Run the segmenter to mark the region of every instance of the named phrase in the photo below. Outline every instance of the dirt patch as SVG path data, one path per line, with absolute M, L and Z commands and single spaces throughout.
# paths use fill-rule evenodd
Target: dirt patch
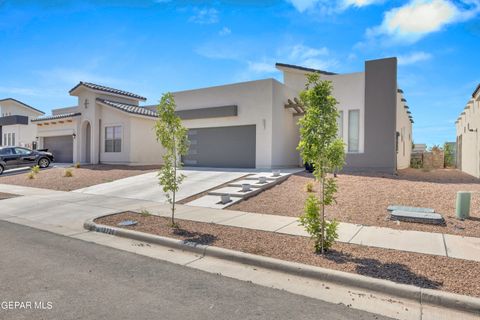
M 137 213 L 128 212 L 97 219 L 97 223 L 113 226 L 117 226 L 119 222 L 129 219 L 138 221 L 137 225 L 128 229 L 210 245 L 291 261 L 313 265 L 367 276 L 425 288 L 436 289 L 475 296 L 480 296 L 480 263 L 465 260 L 362 246 L 350 244 L 336 243 L 332 251 L 323 256 L 314 254 L 311 241 L 306 237 L 277 234 L 270 232 L 182 220 L 177 220 L 181 228 L 175 230 L 168 227 L 169 219 L 157 216 L 143 216 Z M 457 272 L 462 269 L 462 273 Z
M 454 169 L 448 169 L 434 170 L 427 172 L 415 169 L 400 170 L 399 176 L 375 174 L 369 175 L 355 174 L 339 174 L 337 179 L 338 185 L 337 203 L 326 210 L 327 219 L 335 219 L 339 221 L 367 225 L 380 226 L 405 230 L 414 230 L 480 237 L 480 180 Z M 298 217 L 303 213 L 304 203 L 308 195 L 305 189 L 306 184 L 313 181 L 312 175 L 306 172 L 291 176 L 284 182 L 251 198 L 233 205 L 229 209 L 242 211 Z M 442 214 L 446 221 L 444 226 L 392 221 L 388 219 L 387 207 L 394 204 L 408 206 L 429 207 Z M 457 191 L 473 191 L 471 207 L 471 218 L 464 221 L 456 220 L 455 215 L 455 201 Z M 319 191 L 318 183 L 314 184 L 314 193 Z
M 0 200 L 10 199 L 11 198 L 18 197 L 19 195 L 7 193 L 0 192 Z
M 49 168 L 41 171 L 36 175 L 35 179 L 29 179 L 28 176 L 29 171 L 12 175 L 0 176 L 0 184 L 9 184 L 48 189 L 64 191 L 70 191 L 116 180 L 153 171 L 158 170 L 158 166 L 142 166 L 96 165 L 86 165 L 79 168 L 71 168 L 73 175 L 72 177 L 64 177 L 65 168 Z

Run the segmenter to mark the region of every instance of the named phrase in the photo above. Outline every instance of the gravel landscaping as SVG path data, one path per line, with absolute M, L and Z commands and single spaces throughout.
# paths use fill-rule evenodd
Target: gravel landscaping
M 327 218 L 345 222 L 407 230 L 414 230 L 480 237 L 480 184 L 480 180 L 454 169 L 448 169 L 434 170 L 426 172 L 418 169 L 407 169 L 399 171 L 399 176 L 375 174 L 338 174 L 338 186 L 337 203 L 327 209 L 326 214 Z M 285 181 L 258 195 L 233 205 L 227 209 L 235 210 L 296 217 L 302 214 L 305 200 L 308 195 L 305 189 L 306 184 L 313 181 L 312 175 L 306 172 L 292 175 Z M 417 223 L 392 221 L 388 219 L 387 207 L 394 204 L 399 205 L 425 207 L 433 208 L 445 218 L 446 225 L 429 225 Z M 455 200 L 457 191 L 473 191 L 471 207 L 471 218 L 464 221 L 456 220 L 455 215 Z M 314 192 L 319 192 L 318 184 L 315 184 Z
M 136 220 L 139 224 L 128 229 L 210 245 L 307 264 L 363 275 L 426 288 L 436 289 L 480 297 L 480 263 L 476 262 L 431 255 L 420 254 L 348 244 L 338 243 L 334 245 L 333 250 L 324 256 L 314 254 L 311 241 L 306 237 L 277 234 L 270 232 L 182 220 L 177 220 L 180 226 L 179 230 L 168 227 L 169 219 L 157 216 L 145 216 L 132 212 L 127 212 L 96 219 L 96 223 L 114 226 L 124 220 Z
M 67 168 L 73 172 L 73 177 L 64 177 L 66 168 L 56 168 L 54 167 L 40 171 L 34 179 L 28 179 L 28 171 L 20 173 L 0 176 L 0 184 L 8 184 L 64 191 L 70 191 L 120 179 L 153 171 L 158 170 L 158 166 L 132 166 L 110 165 L 86 165 L 79 168 Z
M 0 192 L 0 200 L 10 199 L 11 198 L 17 197 L 20 195 L 18 195 L 7 193 Z

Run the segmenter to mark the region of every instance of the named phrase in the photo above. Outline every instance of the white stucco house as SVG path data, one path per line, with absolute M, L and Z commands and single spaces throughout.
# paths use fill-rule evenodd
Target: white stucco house
M 29 121 L 45 114 L 41 111 L 25 103 L 12 98 L 0 99 L 0 146 L 18 146 L 32 148 L 36 147 L 36 134 L 37 130 L 35 125 Z
M 457 168 L 475 177 L 480 178 L 480 141 L 479 137 L 480 119 L 480 83 L 473 92 L 470 98 L 466 104 L 463 110 L 460 114 L 455 123 L 456 127 L 456 160 Z
M 319 72 L 322 79 L 333 81 L 334 95 L 339 102 L 339 134 L 346 142 L 347 159 L 346 170 L 370 170 L 390 172 L 409 166 L 410 158 L 413 121 L 402 91 L 397 86 L 397 58 L 366 61 L 364 71 L 350 74 L 338 74 L 291 65 L 277 63 L 276 67 L 283 72 L 283 83 L 273 79 L 265 79 L 183 91 L 173 92 L 177 105 L 177 112 L 189 130 L 190 146 L 189 154 L 182 159 L 186 166 L 218 167 L 271 168 L 301 166 L 302 162 L 296 149 L 299 139 L 298 120 L 304 113 L 296 98 L 300 91 L 304 89 L 307 73 Z M 53 110 L 51 116 L 34 118 L 31 122 L 36 125 L 39 147 L 50 149 L 60 161 L 91 163 L 126 164 L 130 165 L 161 164 L 163 151 L 154 136 L 153 126 L 157 116 L 155 106 L 143 104 L 147 99 L 133 93 L 85 82 L 81 82 L 70 91 L 70 95 L 78 97 L 78 104 L 73 107 Z

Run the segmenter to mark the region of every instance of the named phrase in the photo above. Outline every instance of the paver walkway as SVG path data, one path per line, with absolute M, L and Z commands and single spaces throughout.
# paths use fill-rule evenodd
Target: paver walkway
M 170 209 L 168 205 L 152 201 L 70 192 L 66 192 L 0 184 L 0 192 L 14 193 L 25 196 L 0 201 L 0 219 L 41 228 L 65 235 L 69 235 L 84 232 L 83 225 L 84 221 L 102 215 L 129 210 L 138 210 L 147 209 L 150 213 L 163 216 L 170 216 Z M 381 227 L 365 226 L 347 223 L 339 223 L 339 241 L 354 244 L 457 258 L 476 261 L 480 261 L 480 238 L 414 231 L 397 230 Z M 293 217 L 280 216 L 198 207 L 183 205 L 178 205 L 176 214 L 179 219 L 183 219 L 202 222 L 210 222 L 222 225 L 240 227 L 294 235 L 308 236 L 302 227 L 298 225 L 297 219 Z

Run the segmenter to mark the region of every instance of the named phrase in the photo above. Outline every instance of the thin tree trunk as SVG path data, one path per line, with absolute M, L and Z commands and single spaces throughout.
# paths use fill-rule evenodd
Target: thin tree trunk
M 175 221 L 174 217 L 175 213 L 175 202 L 176 190 L 175 192 L 177 180 L 176 181 L 177 162 L 176 151 L 175 136 L 174 138 L 173 152 L 174 154 L 174 185 L 175 187 L 173 191 L 172 212 L 172 226 L 175 226 Z
M 325 202 L 324 204 L 325 198 L 325 177 L 322 176 L 322 205 L 321 224 L 321 252 L 323 255 L 324 251 L 324 247 L 325 229 Z

